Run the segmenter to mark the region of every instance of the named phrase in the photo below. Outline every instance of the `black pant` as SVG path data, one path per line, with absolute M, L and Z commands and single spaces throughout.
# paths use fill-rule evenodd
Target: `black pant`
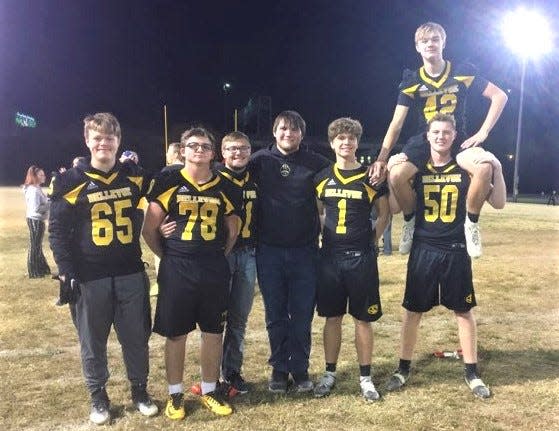
M 30 243 L 27 262 L 29 278 L 35 278 L 42 277 L 46 275 L 50 275 L 50 269 L 48 265 L 42 249 L 42 243 L 45 230 L 45 221 L 27 218 L 27 222 L 30 232 Z

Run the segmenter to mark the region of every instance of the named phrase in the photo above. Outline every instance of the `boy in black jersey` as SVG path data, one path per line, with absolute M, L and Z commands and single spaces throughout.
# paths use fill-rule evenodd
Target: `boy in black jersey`
M 410 185 L 410 180 L 429 159 L 429 146 L 425 139 L 424 133 L 426 123 L 438 112 L 455 115 L 457 123 L 457 138 L 453 152 L 459 165 L 471 175 L 471 182 L 467 197 L 467 207 L 468 215 L 464 225 L 468 252 L 474 259 L 482 255 L 482 248 L 478 220 L 481 209 L 491 185 L 491 164 L 482 162 L 487 156 L 479 145 L 485 141 L 498 119 L 507 101 L 507 96 L 503 91 L 492 83 L 477 75 L 472 65 L 456 65 L 442 58 L 446 40 L 446 33 L 441 25 L 429 22 L 420 26 L 415 33 L 415 46 L 423 61 L 423 66 L 417 71 L 404 70 L 404 76 L 399 88 L 398 102 L 382 145 L 380 153 L 373 166 L 373 182 L 385 177 L 389 153 L 398 139 L 405 120 L 410 109 L 417 111 L 419 123 L 418 134 L 408 140 L 403 150 L 403 155 L 398 155 L 400 162 L 390 172 L 389 177 L 392 192 L 404 214 L 405 223 L 400 245 L 400 252 L 405 255 L 410 251 L 413 234 L 415 202 L 415 194 Z M 470 94 L 489 98 L 490 104 L 485 119 L 480 128 L 475 134 L 469 137 L 466 125 L 466 101 Z
M 371 359 L 373 347 L 373 334 L 371 322 L 378 320 L 382 314 L 379 292 L 379 279 L 375 247 L 387 224 L 389 213 L 386 184 L 375 189 L 368 184 L 367 168 L 356 161 L 356 153 L 363 128 L 359 122 L 350 118 L 339 118 L 328 126 L 328 135 L 331 146 L 336 155 L 336 163 L 322 170 L 315 178 L 316 192 L 324 210 L 322 233 L 322 246 L 320 255 L 317 290 L 317 309 L 319 315 L 326 318 L 323 334 L 326 370 L 314 389 L 315 397 L 327 396 L 335 384 L 336 366 L 341 344 L 342 317 L 348 312 L 353 318 L 355 326 L 355 340 L 360 372 L 360 385 L 362 396 L 369 402 L 381 398 L 371 379 Z M 372 228 L 371 213 L 373 204 L 378 215 L 375 234 Z
M 410 377 L 410 365 L 422 313 L 429 311 L 432 307 L 441 304 L 455 313 L 458 325 L 458 333 L 465 365 L 465 380 L 472 392 L 480 398 L 488 398 L 491 392 L 479 377 L 477 367 L 476 323 L 472 310 L 476 303 L 472 280 L 471 261 L 466 249 L 463 225 L 466 214 L 466 195 L 469 184 L 469 174 L 458 166 L 452 155 L 451 148 L 456 135 L 454 116 L 437 113 L 429 122 L 427 135 L 430 145 L 430 159 L 415 177 L 414 186 L 417 195 L 416 218 L 412 249 L 409 259 L 405 294 L 402 305 L 405 309 L 401 334 L 400 361 L 399 366 L 388 382 L 387 390 L 400 389 Z M 485 152 L 484 163 L 491 164 L 494 175 L 492 189 L 486 200 L 494 207 L 501 207 L 506 199 L 506 189 L 500 163 L 491 153 Z
M 157 415 L 158 409 L 146 392 L 148 373 L 148 343 L 151 321 L 147 279 L 141 257 L 139 238 L 141 219 L 136 210 L 149 181 L 142 170 L 132 162 L 119 163 L 116 157 L 121 137 L 120 125 L 115 117 L 108 113 L 98 113 L 84 118 L 84 137 L 91 154 L 89 163 L 78 165 L 56 176 L 51 185 L 51 209 L 49 227 L 49 240 L 59 271 L 61 281 L 75 288 L 70 307 L 80 342 L 83 373 L 92 398 L 91 421 L 99 425 L 110 421 L 109 400 L 105 387 L 109 377 L 107 365 L 107 340 L 111 326 L 115 327 L 122 349 L 128 377 L 131 383 L 132 400 L 142 414 L 149 416 Z M 81 293 L 76 297 L 78 287 Z
M 256 231 L 255 217 L 257 206 L 257 189 L 247 169 L 251 152 L 251 146 L 248 136 L 241 132 L 235 131 L 224 136 L 222 140 L 221 151 L 223 158 L 223 164 L 219 163 L 214 166 L 215 170 L 238 191 L 243 209 L 241 213 L 241 223 L 238 236 L 233 249 L 227 257 L 231 273 L 229 301 L 223 343 L 223 354 L 221 368 L 221 374 L 224 380 L 229 386 L 228 395 L 244 394 L 249 391 L 249 386 L 241 374 L 243 360 L 245 331 L 249 314 L 253 303 L 256 278 L 256 261 L 255 257 Z M 199 387 L 195 386 L 193 392 L 200 393 Z M 167 230 L 166 224 L 162 229 Z
M 256 235 L 257 188 L 247 169 L 251 152 L 251 146 L 248 136 L 241 132 L 230 132 L 223 138 L 221 147 L 224 163 L 217 166 L 218 173 L 236 187 L 242 195 L 243 210 L 241 214 L 241 224 L 238 238 L 232 251 L 227 257 L 231 273 L 231 280 L 227 319 L 223 344 L 223 354 L 221 372 L 224 379 L 231 387 L 233 392 L 244 394 L 250 389 L 240 373 L 243 362 L 244 340 L 248 317 L 252 307 L 256 278 L 256 261 L 255 257 Z
M 217 386 L 222 348 L 222 335 L 226 317 L 230 275 L 229 268 L 225 255 L 230 252 L 238 234 L 238 216 L 233 212 L 241 206 L 233 197 L 236 193 L 228 182 L 211 171 L 210 164 L 215 154 L 213 137 L 205 128 L 193 128 L 184 132 L 180 142 L 184 144 L 185 168 L 161 173 L 152 183 L 148 197 L 150 202 L 143 230 L 144 237 L 148 245 L 161 260 L 158 276 L 159 291 L 153 331 L 166 337 L 165 349 L 166 369 L 169 393 L 165 413 L 170 419 L 179 420 L 185 417 L 183 398 L 183 379 L 186 336 L 198 326 L 202 332 L 200 352 L 202 404 L 215 414 L 222 416 L 232 414 L 231 406 L 224 400 L 222 386 Z M 159 228 L 166 216 L 176 224 L 173 232 L 167 238 L 162 238 Z

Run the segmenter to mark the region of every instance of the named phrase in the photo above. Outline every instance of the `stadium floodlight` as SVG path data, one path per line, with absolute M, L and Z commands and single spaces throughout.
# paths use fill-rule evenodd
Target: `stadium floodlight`
M 502 33 L 506 44 L 512 52 L 520 58 L 521 62 L 521 72 L 518 119 L 514 163 L 513 192 L 513 201 L 516 202 L 518 197 L 519 172 L 519 155 L 521 142 L 524 88 L 527 61 L 530 59 L 534 60 L 543 55 L 549 53 L 552 49 L 552 35 L 547 19 L 535 11 L 520 8 L 515 11 L 507 13 L 504 18 L 502 28 Z

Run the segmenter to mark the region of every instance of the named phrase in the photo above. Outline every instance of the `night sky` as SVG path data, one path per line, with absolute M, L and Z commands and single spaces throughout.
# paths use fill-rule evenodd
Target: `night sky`
M 308 135 L 325 140 L 327 123 L 340 116 L 350 116 L 363 122 L 366 140 L 378 145 L 390 123 L 403 68 L 417 68 L 421 61 L 414 48 L 413 36 L 418 24 L 431 20 L 444 25 L 448 35 L 445 58 L 474 62 L 481 75 L 509 92 L 509 103 L 485 146 L 501 157 L 510 186 L 512 162 L 504 156 L 514 152 L 519 99 L 520 63 L 504 46 L 499 27 L 503 14 L 521 2 L 515 1 L 310 1 L 230 1 L 112 0 L 0 0 L 0 184 L 20 184 L 28 165 L 35 163 L 50 171 L 87 152 L 82 139 L 82 118 L 90 112 L 111 111 L 120 119 L 123 129 L 122 149 L 137 149 L 144 165 L 153 169 L 163 165 L 163 104 L 167 105 L 171 141 L 177 140 L 187 124 L 204 123 L 220 134 L 224 127 L 224 108 L 229 115 L 235 107 L 242 108 L 251 96 L 271 96 L 272 116 L 285 109 L 297 109 L 307 121 Z M 559 186 L 559 129 L 555 126 L 559 117 L 558 50 L 528 67 L 525 95 L 524 128 L 520 161 L 520 192 L 537 192 Z M 527 6 L 534 5 L 548 17 L 556 35 L 559 10 L 557 1 L 522 1 Z M 471 100 L 469 132 L 475 133 L 488 105 L 482 100 Z M 13 118 L 16 110 L 34 116 L 39 123 L 36 129 L 15 128 Z M 226 96 L 221 88 L 225 81 L 232 82 L 233 90 Z

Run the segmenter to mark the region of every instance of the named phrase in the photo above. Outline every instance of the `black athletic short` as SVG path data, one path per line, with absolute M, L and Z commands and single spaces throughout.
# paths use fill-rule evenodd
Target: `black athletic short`
M 373 251 L 349 251 L 330 254 L 321 251 L 319 263 L 319 270 L 317 290 L 317 310 L 320 317 L 335 317 L 344 315 L 349 309 L 349 314 L 358 320 L 371 322 L 377 320 L 382 316 L 382 312 L 379 291 L 379 276 L 376 256 Z
M 447 251 L 414 240 L 408 263 L 406 286 L 404 298 L 402 305 L 406 310 L 414 312 L 427 312 L 435 305 L 442 305 L 451 310 L 465 313 L 475 306 L 476 302 L 472 279 L 471 259 L 464 248 L 459 251 Z
M 408 139 L 402 150 L 408 158 L 408 161 L 418 168 L 425 166 L 430 159 L 430 146 L 427 140 L 425 132 L 424 134 L 415 135 Z M 459 133 L 455 139 L 454 143 L 451 150 L 451 153 L 454 158 L 463 149 L 459 146 L 465 141 L 466 137 L 464 134 Z
M 164 255 L 159 266 L 158 277 L 158 283 L 159 289 L 153 331 L 165 337 L 173 337 L 186 334 L 194 330 L 197 324 L 202 332 L 214 333 L 218 334 L 223 332 L 228 302 L 230 272 L 226 257 L 221 253 L 206 255 L 190 255 L 181 257 Z

